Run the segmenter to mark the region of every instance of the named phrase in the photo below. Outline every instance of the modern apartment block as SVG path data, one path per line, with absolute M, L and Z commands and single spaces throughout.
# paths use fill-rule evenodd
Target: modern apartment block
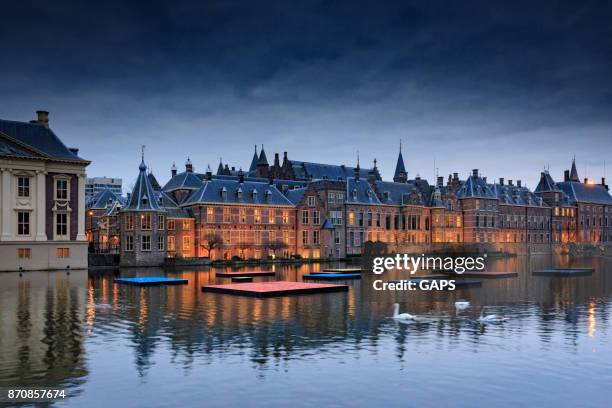
M 96 177 L 91 178 L 87 178 L 86 182 L 85 191 L 86 197 L 88 200 L 97 195 L 101 192 L 108 189 L 113 193 L 119 196 L 123 195 L 122 194 L 122 179 L 120 178 Z
M 29 122 L 0 120 L 0 201 L 1 205 L 0 228 L 0 270 L 37 270 L 67 268 L 87 268 L 87 242 L 85 232 L 85 169 L 89 162 L 78 156 L 78 149 L 66 147 L 49 126 L 49 114 L 45 111 L 37 111 L 37 119 Z

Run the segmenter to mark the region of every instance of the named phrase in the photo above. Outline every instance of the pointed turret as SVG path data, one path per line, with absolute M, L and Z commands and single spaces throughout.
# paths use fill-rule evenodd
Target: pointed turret
M 399 153 L 396 165 L 394 176 L 393 178 L 394 182 L 406 183 L 407 181 L 407 175 L 402 154 L 402 148 L 401 141 L 400 139 L 400 144 Z
M 131 194 L 130 199 L 124 210 L 161 210 L 155 198 L 154 190 L 146 171 L 147 169 L 143 156 L 139 169 L 139 174 Z
M 171 169 L 171 177 L 175 177 L 177 174 L 177 169 L 175 163 L 173 162 Z
M 257 164 L 258 167 L 263 165 L 268 166 L 268 163 L 267 158 L 265 153 L 263 143 L 262 145 L 260 155 L 258 159 Z
M 254 151 L 254 155 L 251 162 L 249 169 L 249 172 L 252 172 L 256 170 L 258 161 L 257 146 L 255 145 Z
M 219 165 L 217 171 L 216 175 L 217 174 L 218 175 L 222 175 L 223 173 L 223 165 L 221 157 L 220 159 Z
M 570 173 L 570 181 L 572 181 L 579 182 L 580 180 L 578 175 L 576 166 L 575 161 L 575 156 L 572 161 L 572 165 Z
M 185 164 L 185 168 L 186 172 L 190 173 L 193 172 L 193 165 L 189 157 L 188 157 Z

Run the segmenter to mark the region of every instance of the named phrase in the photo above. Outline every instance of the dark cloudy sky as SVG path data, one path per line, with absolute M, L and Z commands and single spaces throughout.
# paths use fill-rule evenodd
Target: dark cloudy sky
M 191 156 L 197 171 L 204 171 L 209 162 L 215 169 L 220 158 L 237 167 L 249 165 L 254 145 L 264 143 L 269 160 L 275 152 L 288 151 L 291 159 L 353 165 L 359 149 L 363 166 L 376 157 L 384 178 L 391 179 L 401 138 L 410 178 L 418 173 L 432 180 L 435 160 L 441 176 L 456 171 L 464 177 L 475 166 L 490 178 L 524 179 L 532 188 L 546 163 L 557 180 L 576 154 L 580 176 L 602 177 L 604 159 L 612 169 L 612 7 L 609 2 L 524 2 L 458 1 L 453 5 L 438 1 L 408 2 L 256 1 L 78 2 L 47 1 L 41 2 L 18 1 L 3 4 L 0 28 L 0 118 L 26 121 L 33 118 L 35 109 L 49 109 L 51 126 L 68 145 L 80 147 L 82 157 L 92 160 L 89 175 L 123 177 L 128 186 L 136 176 L 141 144 L 147 145 L 146 160 L 162 183 L 167 180 L 173 160 L 181 169 L 187 156 Z

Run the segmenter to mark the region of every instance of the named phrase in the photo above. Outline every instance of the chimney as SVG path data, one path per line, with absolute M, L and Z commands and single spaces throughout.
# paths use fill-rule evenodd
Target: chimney
M 601 180 L 601 185 L 607 190 L 608 190 L 608 186 L 605 181 L 605 177 L 602 177 Z
M 191 161 L 189 157 L 188 158 L 185 164 L 185 168 L 186 172 L 190 173 L 193 172 L 193 166 Z
M 212 180 L 212 171 L 210 165 L 209 165 L 205 174 L 205 180 L 208 181 Z
M 232 166 L 231 169 L 232 172 L 235 172 L 235 166 Z
M 175 177 L 177 174 L 177 169 L 175 164 L 174 162 L 171 168 L 171 177 Z
M 499 184 L 503 186 L 504 184 L 504 178 L 502 177 L 500 178 L 499 179 Z
M 454 181 L 458 181 L 459 180 L 458 173 L 454 172 L 456 173 L 453 173 L 453 179 Z
M 565 170 L 564 173 L 564 182 L 568 182 L 570 179 L 570 172 L 569 170 Z
M 521 180 L 517 180 L 517 185 L 520 189 L 521 187 Z
M 240 184 L 244 183 L 244 174 L 241 168 L 238 173 L 239 178 L 239 182 Z
M 288 155 L 286 151 L 284 152 L 283 161 L 283 165 L 282 163 L 283 167 L 284 167 L 288 165 Z
M 274 166 L 278 168 L 279 167 L 280 167 L 279 153 L 275 153 L 274 162 Z
M 474 177 L 478 177 L 478 169 L 473 169 L 472 172 L 472 176 Z
M 508 181 L 508 185 L 511 186 L 513 186 L 513 180 L 509 179 Z
M 487 177 L 485 177 L 487 176 L 483 177 L 483 180 L 486 184 L 487 182 Z
M 437 179 L 437 185 L 438 187 L 442 187 L 443 185 L 443 178 L 442 176 L 438 176 Z
M 37 112 L 36 110 L 37 118 L 37 123 L 42 125 L 48 128 L 49 126 L 49 113 L 48 111 L 38 110 Z

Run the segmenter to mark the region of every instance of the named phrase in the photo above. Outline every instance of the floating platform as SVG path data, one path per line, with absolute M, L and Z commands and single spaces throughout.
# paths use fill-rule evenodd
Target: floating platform
M 504 278 L 517 277 L 519 272 L 505 272 L 483 271 L 471 271 L 459 274 L 452 271 L 444 272 L 451 277 L 460 277 L 483 278 Z
M 551 268 L 549 269 L 545 269 L 537 270 L 532 272 L 533 275 L 556 276 L 569 276 L 586 275 L 590 275 L 594 270 L 591 268 Z
M 326 268 L 328 269 L 323 269 L 323 271 L 321 272 L 316 272 L 319 273 L 361 273 L 363 269 L 359 268 Z
M 231 281 L 237 283 L 253 282 L 253 277 L 240 276 L 236 276 L 231 278 Z
M 267 282 L 244 283 L 217 285 L 206 285 L 202 286 L 202 291 L 208 292 L 248 296 L 261 297 L 270 297 L 296 295 L 335 292 L 348 291 L 348 285 L 332 284 L 312 283 L 281 281 Z
M 267 276 L 275 276 L 277 272 L 271 271 L 234 271 L 230 272 L 216 272 L 215 277 L 246 277 Z
M 357 273 L 318 273 L 312 274 L 303 275 L 303 280 L 342 280 L 361 279 L 361 274 Z
M 137 278 L 118 278 L 114 279 L 114 283 L 126 284 L 140 286 L 172 285 L 187 284 L 189 280 L 178 278 L 154 277 L 139 277 Z

